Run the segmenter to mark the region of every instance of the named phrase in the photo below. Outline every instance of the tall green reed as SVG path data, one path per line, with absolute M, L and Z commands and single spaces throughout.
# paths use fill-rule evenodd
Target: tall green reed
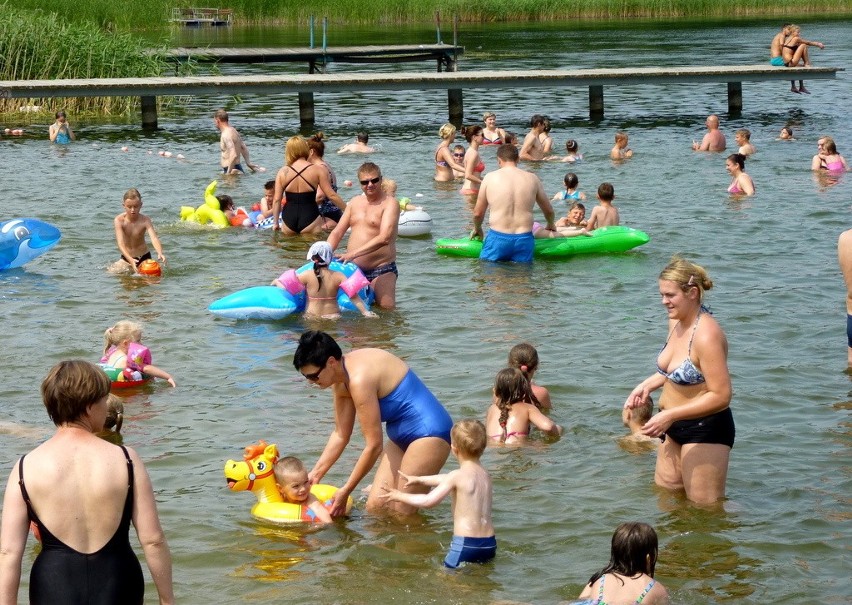
M 0 7 L 0 52 L 0 80 L 43 80 L 73 78 L 143 77 L 164 75 L 170 67 L 161 54 L 149 51 L 146 44 L 129 33 L 110 33 L 91 23 L 72 22 L 56 13 L 14 9 L 3 3 Z M 0 99 L 0 112 L 6 113 L 16 111 L 23 106 L 37 106 L 47 113 L 64 108 L 77 114 L 91 112 L 108 115 L 129 114 L 138 108 L 139 98 L 92 97 L 86 98 L 30 99 Z

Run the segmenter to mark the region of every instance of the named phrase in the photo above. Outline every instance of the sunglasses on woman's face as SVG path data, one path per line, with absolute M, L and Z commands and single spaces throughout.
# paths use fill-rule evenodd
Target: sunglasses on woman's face
M 302 373 L 302 376 L 307 380 L 312 382 L 316 382 L 319 378 L 320 375 L 326 367 L 324 363 L 324 365 L 316 371 L 312 373 L 306 374 Z

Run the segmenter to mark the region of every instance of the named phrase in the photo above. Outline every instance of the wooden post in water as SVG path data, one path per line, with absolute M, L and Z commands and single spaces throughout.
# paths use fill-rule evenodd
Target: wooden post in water
M 603 85 L 591 85 L 589 88 L 589 114 L 591 120 L 601 120 L 604 116 L 604 102 Z
M 447 92 L 448 99 L 449 121 L 458 128 L 461 128 L 463 121 L 463 94 L 461 89 L 449 89 Z
M 314 48 L 314 16 L 312 13 L 309 18 L 309 48 Z
M 436 11 L 436 43 L 438 44 L 442 44 L 441 34 L 440 29 L 440 11 Z
M 141 106 L 142 128 L 146 130 L 158 130 L 158 122 L 156 100 L 156 96 L 140 96 Z
M 728 96 L 728 113 L 732 116 L 741 116 L 743 104 L 742 99 L 742 82 L 727 82 Z

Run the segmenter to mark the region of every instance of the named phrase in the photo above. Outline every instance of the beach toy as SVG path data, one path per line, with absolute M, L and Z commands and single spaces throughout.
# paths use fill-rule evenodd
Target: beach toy
M 17 218 L 0 223 L 0 270 L 10 269 L 20 267 L 27 262 L 43 254 L 52 248 L 59 242 L 61 235 L 59 229 L 52 225 L 33 218 Z
M 163 273 L 160 265 L 156 260 L 151 259 L 147 259 L 138 264 L 138 273 L 147 276 L 159 276 Z
M 248 227 L 252 227 L 253 223 L 249 215 L 244 208 L 238 207 L 235 212 L 234 216 L 229 219 L 230 225 L 235 227 L 239 227 L 243 226 Z
M 116 389 L 138 387 L 147 384 L 153 380 L 153 376 L 142 375 L 141 379 L 134 378 L 133 373 L 124 368 L 118 368 L 101 365 L 102 368 L 110 380 L 111 388 Z
M 587 235 L 563 238 L 536 239 L 534 245 L 534 257 L 541 258 L 562 259 L 581 254 L 600 254 L 624 252 L 648 242 L 650 238 L 644 231 L 622 226 L 612 226 L 593 230 Z M 436 253 L 443 255 L 473 258 L 479 257 L 483 244 L 481 239 L 439 239 L 436 243 Z
M 398 221 L 398 236 L 409 237 L 430 234 L 432 227 L 432 220 L 429 214 L 420 209 L 401 211 Z
M 302 312 L 306 307 L 306 298 L 304 290 L 296 275 L 305 271 L 313 271 L 313 263 L 307 263 L 298 269 L 285 272 L 280 278 L 290 290 L 272 286 L 256 286 L 238 291 L 215 301 L 209 305 L 208 310 L 215 315 L 232 319 L 259 319 L 276 320 L 281 319 L 295 312 Z M 357 292 L 368 308 L 374 301 L 374 294 L 356 264 L 332 261 L 328 267 L 332 270 L 341 272 L 349 278 L 339 288 L 337 302 L 341 311 L 358 311 L 350 299 L 347 290 Z
M 204 203 L 196 209 L 185 205 L 181 207 L 180 215 L 182 221 L 193 222 L 201 224 L 206 224 L 211 223 L 218 227 L 229 227 L 231 224 L 228 218 L 221 210 L 219 200 L 215 197 L 215 193 L 218 182 L 214 180 L 206 187 L 204 195 Z
M 258 500 L 251 509 L 251 515 L 258 519 L 280 524 L 305 523 L 317 522 L 314 514 L 307 506 L 284 502 L 276 486 L 273 468 L 279 456 L 277 446 L 261 440 L 256 444 L 246 447 L 243 461 L 228 460 L 225 464 L 224 473 L 230 491 L 252 491 Z M 311 487 L 311 493 L 327 507 L 331 505 L 338 488 L 329 485 L 317 484 Z M 350 496 L 347 501 L 346 514 L 351 511 L 353 502 Z

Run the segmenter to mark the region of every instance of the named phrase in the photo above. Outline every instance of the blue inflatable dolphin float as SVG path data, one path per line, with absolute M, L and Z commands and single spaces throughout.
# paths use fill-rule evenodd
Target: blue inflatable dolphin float
M 59 242 L 61 235 L 59 229 L 54 226 L 37 219 L 29 218 L 21 218 L 0 222 L 0 270 L 20 267 L 29 261 L 43 254 L 52 248 Z

